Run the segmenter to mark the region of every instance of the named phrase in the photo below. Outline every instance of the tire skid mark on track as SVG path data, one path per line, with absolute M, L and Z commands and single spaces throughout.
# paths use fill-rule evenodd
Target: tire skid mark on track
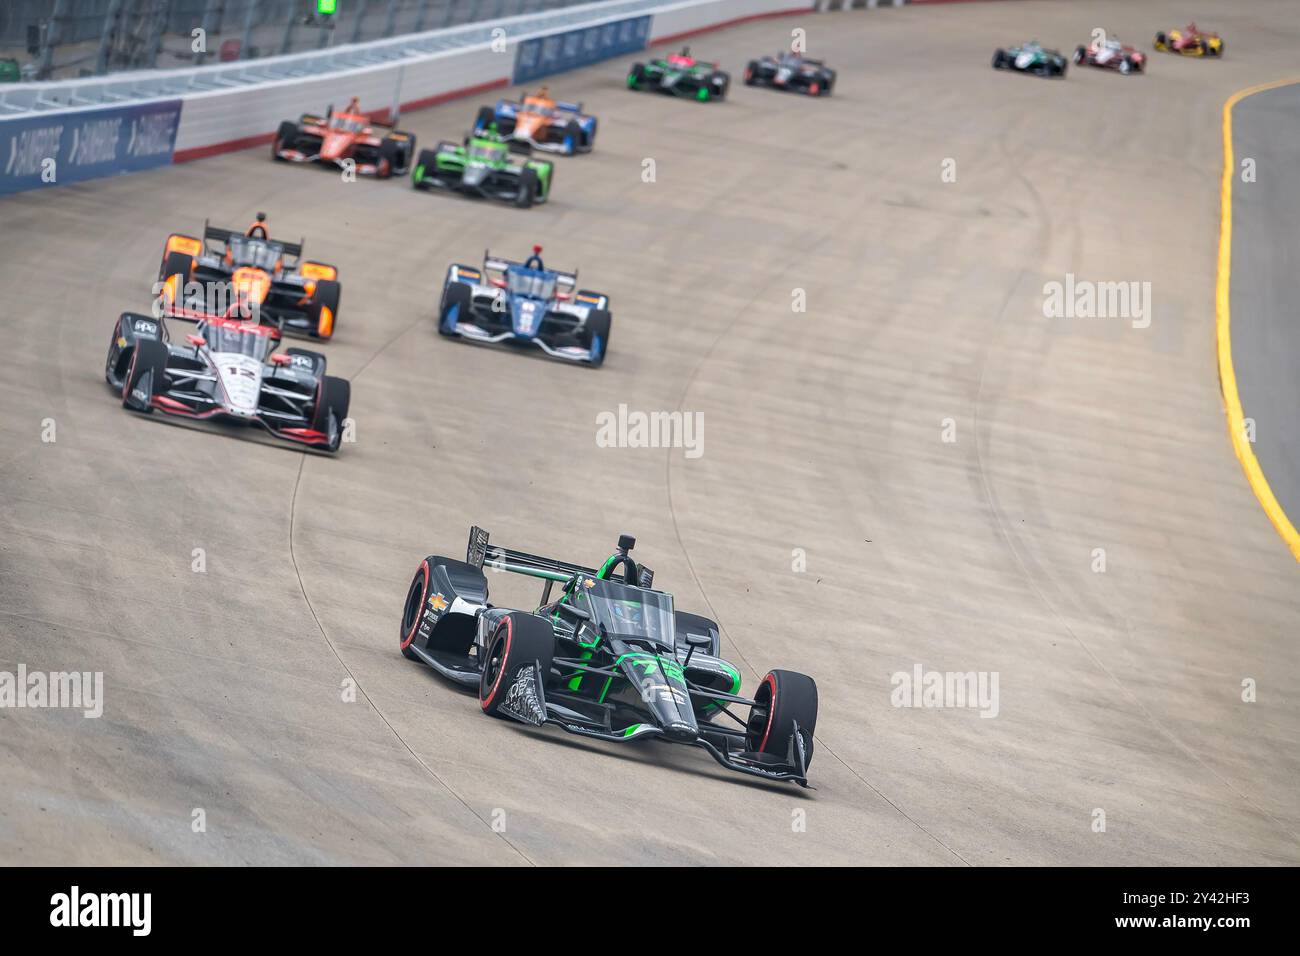
M 1156 718 L 1137 696 L 1100 658 L 1069 623 L 1031 570 L 1011 533 L 986 469 L 982 452 L 979 410 L 988 358 L 994 339 L 987 337 L 980 361 L 980 371 L 973 411 L 976 464 L 987 504 L 998 531 L 1022 576 L 1036 598 L 1086 656 L 1143 716 L 1146 722 L 1178 750 L 1208 773 L 1241 802 L 1270 821 L 1292 840 L 1300 844 L 1300 836 L 1279 819 L 1241 791 Z M 1038 211 L 1040 240 L 1035 247 L 1044 249 L 1050 232 L 1050 210 L 1038 189 L 1015 161 L 1002 140 L 998 145 L 1005 155 L 1009 172 L 1024 185 Z M 1018 289 L 1030 270 L 1021 268 L 992 324 L 1000 325 Z M 1122 617 L 1118 624 L 1131 639 L 1133 631 L 1129 621 Z
M 296 524 L 296 504 L 308 454 L 300 451 L 300 461 L 291 497 L 288 548 L 295 575 L 305 603 L 319 632 L 333 655 L 355 686 L 358 692 L 394 737 L 427 774 L 489 830 L 495 834 L 523 860 L 534 867 L 536 863 L 502 832 L 495 830 L 487 820 L 431 766 L 417 753 L 373 700 L 337 649 L 323 626 L 308 592 L 299 567 L 294 545 L 294 531 Z M 406 335 L 428 321 L 427 316 L 420 315 L 372 353 L 349 379 L 353 382 L 385 351 Z
M 718 623 L 720 631 L 734 650 L 737 656 L 757 682 L 762 676 L 745 654 L 740 645 L 721 621 L 683 538 L 672 494 L 672 449 L 667 449 L 665 456 L 665 479 L 667 504 L 674 534 L 690 575 L 701 595 L 712 619 Z M 700 373 L 720 344 L 727 339 L 735 326 L 779 279 L 785 276 L 791 266 L 770 272 L 768 279 L 742 307 L 734 311 L 728 322 L 722 327 L 685 382 L 676 409 L 686 415 L 687 398 Z M 856 779 L 919 831 L 967 866 L 974 865 L 904 810 L 837 753 L 823 736 L 814 734 L 814 740 Z M 827 227 L 828 235 L 834 228 L 833 224 Z

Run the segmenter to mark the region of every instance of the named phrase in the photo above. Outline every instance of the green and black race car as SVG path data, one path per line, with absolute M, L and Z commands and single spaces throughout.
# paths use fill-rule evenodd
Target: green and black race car
M 476 690 L 484 713 L 536 726 L 554 726 L 576 735 L 624 744 L 654 739 L 701 748 L 726 768 L 762 778 L 808 785 L 807 772 L 813 753 L 818 707 L 817 685 L 810 676 L 787 670 L 769 670 L 750 697 L 742 696 L 740 670 L 720 656 L 720 628 L 713 620 L 677 609 L 671 594 L 653 587 L 654 572 L 630 557 L 635 539 L 621 535 L 616 552 L 597 569 L 488 544 L 488 532 L 471 528 L 465 561 L 434 554 L 421 561 L 405 598 L 400 626 L 400 651 L 407 659 L 423 663 L 453 683 Z M 540 600 L 533 610 L 514 610 L 489 602 L 485 568 L 537 578 L 545 582 Z
M 717 64 L 698 60 L 690 56 L 689 47 L 684 47 L 681 53 L 646 63 L 635 63 L 627 76 L 627 86 L 633 90 L 648 90 L 695 99 L 702 102 L 724 98 L 729 88 L 730 75 L 719 69 Z
M 997 48 L 992 59 L 993 69 L 1007 69 L 1017 72 L 1028 73 L 1043 77 L 1065 77 L 1068 59 L 1058 51 L 1044 48 L 1036 39 L 1020 46 L 1007 49 Z
M 548 201 L 553 179 L 553 164 L 549 161 L 527 158 L 522 161 L 512 161 L 511 153 L 517 152 L 529 155 L 528 143 L 504 140 L 493 127 L 465 138 L 463 145 L 445 141 L 440 142 L 434 150 L 421 150 L 412 172 L 413 187 L 417 189 L 437 187 L 509 202 L 524 208 Z

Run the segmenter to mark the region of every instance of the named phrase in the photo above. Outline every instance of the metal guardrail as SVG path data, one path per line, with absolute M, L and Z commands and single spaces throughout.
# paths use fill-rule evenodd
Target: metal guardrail
M 664 0 L 601 0 L 544 12 L 512 16 L 363 43 L 338 45 L 327 49 L 203 67 L 166 70 L 142 70 L 69 80 L 25 83 L 0 86 L 0 118 L 74 108 L 122 104 L 305 77 L 416 58 L 443 51 L 467 48 L 582 24 L 597 18 L 634 16 L 663 6 Z M 506 0 L 476 0 L 503 7 Z
M 337 0 L 337 13 L 325 18 L 316 16 L 317 0 L 0 0 L 0 81 L 65 79 L 128 70 L 193 66 L 308 51 L 518 15 L 547 12 L 591 0 Z

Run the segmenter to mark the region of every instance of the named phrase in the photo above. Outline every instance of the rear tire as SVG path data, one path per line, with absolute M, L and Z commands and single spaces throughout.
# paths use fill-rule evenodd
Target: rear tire
M 454 324 L 451 316 L 453 307 L 455 307 L 454 321 L 458 322 L 467 318 L 472 306 L 472 291 L 468 285 L 460 282 L 453 282 L 444 289 L 439 313 L 438 328 L 439 334 L 449 337 L 455 337 Z
M 758 67 L 757 61 L 750 61 L 746 67 L 743 76 L 743 81 L 746 86 L 756 86 L 755 73 Z
M 1005 51 L 1001 49 L 997 49 L 994 54 L 992 60 L 992 67 L 995 69 L 1005 69 L 1006 55 Z
M 345 379 L 327 375 L 322 377 L 320 396 L 313 412 L 312 429 L 328 435 L 331 415 L 333 416 L 336 430 L 334 439 L 326 447 L 329 452 L 336 452 L 340 446 L 345 421 L 348 417 L 350 402 L 350 382 Z
M 137 341 L 132 353 L 123 382 L 121 400 L 124 408 L 146 414 L 153 413 L 152 399 L 159 391 L 159 387 L 163 382 L 169 350 L 162 342 L 149 339 L 142 339 Z
M 812 678 L 796 672 L 774 669 L 766 675 L 755 694 L 755 703 L 751 710 L 746 729 L 747 748 L 753 752 L 770 754 L 783 759 L 789 751 L 795 721 L 805 735 L 806 766 L 811 764 L 813 744 L 818 708 L 818 697 L 816 685 Z
M 474 128 L 475 132 L 480 134 L 488 130 L 489 125 L 496 122 L 496 113 L 493 107 L 485 106 L 479 109 L 476 118 Z
M 479 699 L 482 710 L 492 716 L 501 716 L 499 708 L 506 699 L 510 687 L 522 668 L 536 664 L 540 666 L 543 682 L 549 674 L 554 650 L 555 639 L 551 627 L 544 619 L 521 612 L 514 612 L 504 616 L 497 624 L 488 643 L 488 651 L 485 656 L 480 681 Z
M 645 79 L 645 68 L 643 63 L 635 63 L 632 67 L 627 78 L 627 84 L 630 89 L 638 90 Z
M 331 339 L 336 324 L 341 294 L 341 286 L 336 280 L 318 280 L 307 310 L 308 316 L 313 322 L 312 336 L 326 340 Z

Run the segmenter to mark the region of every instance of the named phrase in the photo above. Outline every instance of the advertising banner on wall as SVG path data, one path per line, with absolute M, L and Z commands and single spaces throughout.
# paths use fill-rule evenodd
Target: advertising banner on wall
M 0 195 L 46 186 L 70 183 L 170 164 L 183 101 L 176 99 L 123 106 L 42 114 L 0 120 Z
M 641 16 L 623 20 L 570 30 L 552 35 L 525 40 L 518 45 L 513 80 L 516 85 L 556 73 L 576 69 L 614 57 L 642 50 L 647 46 L 650 35 L 652 16 Z

